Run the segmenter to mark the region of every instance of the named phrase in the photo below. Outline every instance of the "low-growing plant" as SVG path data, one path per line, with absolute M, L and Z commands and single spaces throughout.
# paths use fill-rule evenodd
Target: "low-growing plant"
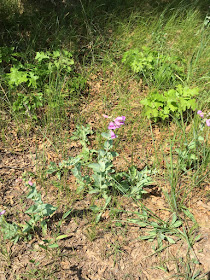
M 97 151 L 93 149 L 89 149 L 88 146 L 90 143 L 88 137 L 88 135 L 92 135 L 93 134 L 93 130 L 90 127 L 90 125 L 85 126 L 87 127 L 81 126 L 76 126 L 76 130 L 71 138 L 73 140 L 79 140 L 82 146 L 82 150 L 80 154 L 80 159 L 87 163 L 88 162 L 92 159 L 92 155 Z
M 176 243 L 176 241 L 171 237 L 179 234 L 178 228 L 182 225 L 182 221 L 178 219 L 175 213 L 172 215 L 172 219 L 167 221 L 165 221 L 161 219 L 156 217 L 156 215 L 153 215 L 151 211 L 149 212 L 145 209 L 143 209 L 142 213 L 136 213 L 138 217 L 137 219 L 128 219 L 128 223 L 129 222 L 136 224 L 141 228 L 145 228 L 149 229 L 148 234 L 149 235 L 141 236 L 140 237 L 141 240 L 148 240 L 150 241 L 157 240 L 157 246 L 153 247 L 154 251 L 161 251 L 164 249 L 163 242 L 165 240 L 172 244 Z M 149 218 L 153 218 L 152 222 Z
M 33 118 L 33 119 L 37 120 L 37 116 L 36 114 L 37 110 L 43 106 L 43 94 L 41 93 L 32 92 L 28 95 L 23 93 L 17 93 L 17 98 L 14 102 L 12 108 L 14 112 L 20 112 L 26 114 L 27 114 Z
M 128 172 L 117 173 L 115 177 L 115 179 L 119 182 L 123 189 L 124 193 L 128 194 L 127 195 L 136 199 L 141 199 L 143 195 L 147 193 L 147 192 L 144 188 L 149 185 L 151 185 L 152 181 L 151 177 L 148 176 L 148 174 L 151 174 L 151 171 L 147 169 L 147 167 L 140 171 L 134 166 L 131 166 L 128 170 Z
M 151 222 L 149 226 L 147 227 L 153 227 L 151 228 L 153 229 L 149 230 L 148 235 L 139 237 L 142 240 L 147 240 L 152 241 L 156 239 L 157 241 L 157 246 L 153 248 L 155 249 L 153 250 L 159 250 L 159 251 L 163 249 L 163 240 L 165 240 L 169 242 L 170 244 L 174 244 L 175 242 L 175 240 L 170 236 L 177 235 L 178 231 L 177 229 L 182 225 L 182 221 L 177 218 L 176 214 L 173 214 L 172 220 L 171 221 Z
M 105 199 L 105 205 L 101 208 L 95 205 L 90 208 L 95 212 L 101 212 L 97 216 L 96 221 L 99 221 L 102 214 L 107 207 L 111 200 L 111 196 L 110 196 L 112 188 L 116 188 L 115 179 L 114 181 L 112 175 L 115 171 L 112 161 L 115 156 L 117 156 L 117 152 L 110 151 L 113 146 L 113 140 L 110 138 L 115 136 L 111 135 L 109 131 L 108 133 L 102 133 L 102 137 L 107 139 L 104 144 L 104 149 L 95 152 L 98 154 L 96 163 L 91 163 L 87 166 L 92 169 L 93 173 L 90 177 L 90 174 L 82 175 L 82 169 L 81 171 L 82 166 L 81 162 L 75 165 L 72 171 L 74 175 L 77 179 L 79 186 L 78 190 L 79 192 L 83 190 L 88 187 L 88 193 L 96 195 Z
M 152 83 L 157 87 L 162 87 L 165 85 L 167 88 L 171 84 L 173 84 L 179 80 L 182 80 L 184 77 L 184 64 L 185 66 L 184 60 L 182 60 L 176 56 L 170 56 L 167 54 L 161 53 L 154 51 L 144 45 L 141 52 L 139 49 L 131 49 L 124 53 L 122 61 L 126 66 L 130 67 L 133 72 L 136 73 L 145 78 L 148 83 Z
M 12 88 L 22 85 L 28 90 L 33 89 L 42 88 L 46 82 L 49 83 L 50 79 L 55 79 L 62 74 L 69 74 L 72 70 L 72 65 L 74 64 L 74 60 L 72 58 L 72 54 L 65 50 L 59 50 L 51 52 L 48 51 L 44 52 L 37 52 L 34 59 L 34 63 L 23 63 L 19 61 L 10 68 L 10 72 L 7 75 L 8 85 Z
M 203 280 L 207 279 L 207 273 L 204 273 L 200 270 L 196 269 L 196 265 L 200 264 L 199 263 L 199 261 L 195 258 L 190 257 L 190 256 L 189 252 L 186 256 L 186 260 L 184 257 L 182 257 L 176 260 L 176 273 L 171 276 L 171 279 L 186 280 Z
M 188 110 L 195 110 L 197 106 L 196 99 L 192 97 L 196 97 L 199 93 L 199 89 L 197 88 L 190 89 L 189 87 L 184 87 L 181 85 L 177 85 L 176 89 L 172 89 L 163 93 L 163 94 L 157 91 L 151 92 L 148 97 L 142 100 L 141 102 L 144 106 L 144 113 L 146 117 L 153 120 L 156 122 L 159 120 L 163 120 L 167 119 L 171 116 L 175 117 L 179 119 L 181 115 Z
M 59 180 L 60 180 L 65 171 L 66 171 L 70 170 L 73 165 L 77 165 L 78 171 L 74 170 L 73 172 L 76 172 L 75 175 L 80 169 L 81 162 L 84 165 L 89 163 L 92 159 L 92 155 L 96 152 L 96 150 L 88 148 L 89 140 L 87 136 L 93 134 L 93 132 L 89 125 L 85 126 L 87 127 L 77 125 L 75 133 L 74 131 L 73 133 L 73 137 L 72 135 L 71 140 L 79 140 L 82 146 L 82 150 L 78 156 L 74 157 L 70 157 L 66 160 L 61 161 L 59 164 L 54 163 L 56 162 L 51 162 L 46 171 L 46 174 L 52 174 L 56 175 Z M 76 175 L 76 177 L 78 176 L 80 175 Z
M 18 242 L 18 240 L 22 238 L 27 239 L 31 239 L 32 235 L 39 226 L 43 229 L 42 230 L 43 235 L 45 235 L 47 231 L 47 222 L 48 218 L 46 217 L 49 217 L 58 209 L 50 204 L 44 204 L 41 198 L 41 193 L 37 192 L 36 185 L 30 181 L 28 181 L 27 185 L 30 189 L 30 191 L 27 197 L 27 198 L 32 200 L 33 201 L 33 205 L 24 212 L 29 216 L 30 219 L 23 224 L 9 223 L 6 219 L 4 215 L 6 211 L 2 211 L 0 217 L 0 225 L 1 225 L 0 229 L 2 232 L 5 239 L 9 239 L 13 241 L 14 243 Z

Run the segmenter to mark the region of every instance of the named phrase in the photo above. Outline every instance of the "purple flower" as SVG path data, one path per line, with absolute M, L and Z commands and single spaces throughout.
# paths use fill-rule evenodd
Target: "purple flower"
M 0 212 L 0 216 L 5 214 L 6 211 L 4 210 Z
M 117 128 L 119 128 L 114 122 L 110 122 L 108 128 L 109 129 L 113 129 L 113 130 Z
M 197 113 L 202 119 L 204 117 L 204 113 L 200 110 L 198 110 Z
M 126 118 L 125 116 L 120 116 L 118 117 L 113 121 L 115 122 L 110 122 L 108 128 L 109 129 L 113 129 L 120 128 L 122 124 L 123 126 Z
M 115 121 L 109 123 L 108 128 L 110 130 L 111 138 L 114 139 L 117 137 L 113 131 L 114 130 L 121 127 L 122 124 L 123 126 L 126 118 L 125 116 L 120 116 L 118 117 L 114 120 Z
M 33 186 L 33 182 L 32 181 L 28 181 L 28 184 L 31 186 Z
M 113 131 L 111 130 L 110 129 L 111 138 L 114 139 L 117 137 Z
M 122 124 L 123 126 L 126 118 L 125 116 L 120 116 L 122 117 L 117 117 L 114 121 L 117 126 L 120 127 Z
M 210 119 L 207 119 L 206 122 L 206 123 L 209 128 L 210 124 Z
M 120 116 L 116 118 L 115 121 L 122 122 L 123 122 L 123 125 L 126 118 L 125 116 Z

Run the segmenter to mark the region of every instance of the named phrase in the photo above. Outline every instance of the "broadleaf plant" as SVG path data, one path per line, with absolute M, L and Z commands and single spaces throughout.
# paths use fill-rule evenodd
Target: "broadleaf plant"
M 58 209 L 50 204 L 44 204 L 41 197 L 41 193 L 37 192 L 36 185 L 34 184 L 30 181 L 28 181 L 27 185 L 30 189 L 30 191 L 27 197 L 27 198 L 32 200 L 34 203 L 31 207 L 26 210 L 25 212 L 30 218 L 29 220 L 25 221 L 25 224 L 9 223 L 4 216 L 5 210 L 4 213 L 0 215 L 0 230 L 3 234 L 4 239 L 9 239 L 15 243 L 19 241 L 19 240 L 23 238 L 27 240 L 32 238 L 32 235 L 35 231 L 37 227 L 41 227 L 43 235 L 45 235 L 47 230 L 47 221 L 50 216 Z
M 169 55 L 158 51 L 153 50 L 146 46 L 142 46 L 142 50 L 137 49 L 131 49 L 125 52 L 121 61 L 135 73 L 139 75 L 140 77 L 145 78 L 148 83 L 152 83 L 157 87 L 161 87 L 166 86 L 177 83 L 177 81 L 183 80 L 184 76 L 185 76 L 184 72 L 185 62 L 182 58 L 182 60 L 177 56 L 173 55 Z
M 181 114 L 189 110 L 195 110 L 197 106 L 195 96 L 199 95 L 199 89 L 197 88 L 190 89 L 189 87 L 183 87 L 182 85 L 178 85 L 175 89 L 171 89 L 162 93 L 155 91 L 150 93 L 147 98 L 143 99 L 140 103 L 144 105 L 144 113 L 146 117 L 155 121 L 168 119 L 171 116 L 175 116 L 176 118 L 180 118 Z

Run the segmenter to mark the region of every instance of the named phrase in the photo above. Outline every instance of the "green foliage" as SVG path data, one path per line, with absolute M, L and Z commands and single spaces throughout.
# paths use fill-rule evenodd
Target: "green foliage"
M 128 222 L 134 223 L 138 225 L 142 228 L 143 227 L 144 228 L 145 227 L 149 229 L 148 234 L 149 235 L 144 236 L 140 236 L 141 241 L 142 240 L 148 240 L 150 241 L 157 240 L 157 246 L 153 248 L 156 251 L 161 251 L 164 249 L 163 242 L 165 240 L 169 242 L 170 244 L 174 244 L 175 242 L 173 238 L 170 236 L 177 235 L 178 235 L 179 231 L 179 227 L 182 225 L 182 221 L 178 219 L 175 213 L 173 215 L 171 221 L 170 220 L 166 221 L 159 219 L 156 221 L 152 221 L 148 220 L 150 216 L 146 210 L 144 210 L 143 213 L 137 213 L 138 218 L 136 219 L 129 219 Z M 155 217 L 154 215 L 153 220 Z
M 75 165 L 73 170 L 72 171 L 74 175 L 77 179 L 79 183 L 79 191 L 83 190 L 84 186 L 89 188 L 89 193 L 92 194 L 96 194 L 106 199 L 110 193 L 110 188 L 115 186 L 114 185 L 114 181 L 111 175 L 111 174 L 115 172 L 112 162 L 113 158 L 117 156 L 117 153 L 110 151 L 113 146 L 113 142 L 110 138 L 110 134 L 108 132 L 105 136 L 109 139 L 106 140 L 104 144 L 104 149 L 96 151 L 94 149 L 94 152 L 98 155 L 97 158 L 97 162 L 93 162 L 88 164 L 88 168 L 91 168 L 93 172 L 93 175 L 91 176 L 88 174 L 82 176 L 81 169 L 84 164 L 81 156 L 81 159 L 79 163 Z M 81 153 L 80 156 L 82 155 Z
M 50 204 L 44 204 L 41 198 L 41 193 L 37 192 L 35 184 L 34 183 L 31 187 L 29 184 L 31 190 L 30 191 L 27 197 L 27 198 L 32 200 L 35 203 L 25 212 L 30 218 L 30 219 L 23 228 L 23 232 L 25 233 L 29 233 L 34 230 L 35 226 L 40 225 L 42 229 L 43 234 L 46 234 L 47 228 L 47 220 L 44 218 L 50 216 L 58 209 Z
M 50 166 L 49 164 L 47 171 L 46 169 L 46 174 L 51 174 L 56 175 L 59 180 L 61 180 L 62 175 L 66 172 L 64 171 L 68 171 L 70 168 L 71 167 L 76 164 L 80 161 L 80 156 L 76 157 L 70 157 L 66 160 L 61 161 L 58 165 L 54 162 L 50 162 Z
M 0 216 L 0 230 L 3 234 L 4 239 L 8 239 L 14 242 L 14 243 L 18 242 L 19 238 L 21 238 L 23 236 L 21 227 L 19 226 L 15 223 L 9 223 L 7 222 L 5 217 L 3 216 L 4 215 Z
M 175 150 L 178 155 L 178 166 L 181 170 L 185 172 L 189 169 L 197 170 L 199 172 L 200 167 L 204 168 L 204 169 L 208 166 L 209 162 L 209 158 L 210 154 L 209 150 L 208 143 L 205 139 L 205 138 L 206 117 L 200 119 L 200 123 L 198 127 L 197 128 L 194 122 L 193 133 L 189 140 L 185 137 L 185 139 L 183 143 L 180 147 L 175 149 Z
M 130 49 L 129 51 L 125 52 L 123 56 L 122 61 L 125 65 L 129 66 L 134 73 L 140 73 L 140 74 L 148 72 L 149 70 L 153 70 L 154 68 L 155 57 L 153 53 L 149 48 L 144 46 L 143 48 L 142 46 L 143 51 L 141 51 L 138 49 Z
M 32 93 L 28 95 L 21 93 L 17 93 L 17 98 L 15 102 L 13 103 L 13 107 L 12 107 L 14 112 L 21 112 L 25 114 L 27 113 L 33 118 L 37 121 L 37 117 L 36 113 L 37 109 L 41 108 L 43 104 L 43 95 L 42 93 L 30 92 Z
M 61 75 L 68 75 L 72 70 L 72 65 L 74 64 L 74 60 L 72 58 L 72 54 L 65 50 L 58 50 L 51 52 L 48 51 L 44 52 L 37 52 L 33 63 L 23 63 L 18 61 L 10 68 L 10 72 L 6 75 L 8 84 L 11 88 L 18 87 L 21 85 L 28 90 L 41 89 L 43 90 L 43 88 L 46 82 L 49 83 L 50 79 L 55 79 Z M 8 55 L 7 60 L 8 62 Z
M 11 61 L 15 62 L 18 61 L 14 58 L 15 54 L 14 51 L 14 47 L 0 47 L 0 64 L 5 63 L 10 63 Z
M 73 140 L 79 140 L 83 148 L 82 147 L 82 151 L 80 154 L 80 160 L 84 162 L 82 163 L 86 163 L 89 162 L 92 158 L 93 155 L 96 151 L 93 149 L 90 150 L 87 145 L 90 145 L 89 140 L 87 136 L 93 134 L 93 130 L 91 129 L 89 125 L 85 126 L 87 127 L 81 126 L 76 126 L 76 130 L 77 131 L 73 132 L 73 136 L 70 138 Z
M 183 149 L 177 148 L 176 151 L 179 157 L 179 166 L 181 170 L 186 171 L 190 168 L 194 168 L 193 169 L 197 168 L 201 159 L 201 155 L 199 153 L 203 143 L 204 145 L 204 139 L 202 136 L 198 136 L 197 139 L 192 140 L 190 143 L 185 142 L 184 144 L 184 148 Z
M 91 208 L 95 213 L 99 212 L 95 220 L 98 222 L 103 212 L 111 201 L 114 191 L 118 191 L 120 194 L 127 195 L 136 199 L 141 199 L 143 194 L 146 193 L 143 187 L 150 185 L 152 181 L 148 174 L 152 172 L 146 169 L 140 171 L 139 172 L 135 166 L 130 167 L 127 172 L 116 173 L 113 163 L 113 160 L 118 154 L 112 150 L 113 146 L 113 141 L 111 138 L 110 132 L 102 133 L 102 137 L 106 139 L 103 146 L 103 149 L 97 150 L 89 150 L 87 145 L 89 141 L 86 135 L 93 134 L 88 125 L 87 127 L 82 126 L 78 127 L 71 139 L 76 140 L 80 139 L 80 141 L 83 147 L 82 152 L 74 158 L 70 158 L 66 161 L 62 161 L 58 167 L 55 163 L 51 163 L 47 173 L 55 173 L 60 180 L 64 168 L 74 166 L 71 170 L 76 179 L 78 185 L 77 189 L 77 193 L 87 190 L 89 194 L 104 198 L 105 204 L 102 208 L 92 204 Z M 93 161 L 93 156 L 97 155 L 97 159 Z M 89 171 L 91 168 L 92 172 Z
M 28 184 L 30 191 L 27 197 L 27 198 L 32 200 L 34 202 L 32 206 L 25 211 L 25 212 L 30 218 L 31 219 L 27 221 L 26 220 L 24 225 L 19 225 L 15 223 L 11 223 L 7 222 L 5 217 L 2 214 L 0 217 L 0 229 L 2 232 L 5 239 L 9 239 L 13 241 L 14 243 L 18 242 L 18 240 L 22 238 L 27 239 L 31 239 L 32 235 L 31 234 L 36 230 L 34 229 L 40 226 L 42 230 L 43 235 L 45 235 L 47 231 L 47 221 L 46 217 L 50 216 L 58 209 L 50 204 L 44 204 L 41 198 L 41 193 L 37 192 L 35 184 L 31 185 Z
M 172 56 L 154 51 L 149 48 L 144 46 L 141 51 L 138 49 L 131 49 L 124 53 L 122 60 L 123 63 L 130 68 L 133 72 L 138 74 L 146 79 L 146 81 L 151 82 L 158 87 L 163 86 L 167 86 L 173 84 L 178 80 L 182 79 L 184 76 L 184 61 L 179 59 L 177 56 Z
M 149 119 L 153 119 L 155 121 L 168 119 L 170 116 L 174 116 L 179 119 L 181 114 L 190 109 L 195 110 L 197 106 L 196 101 L 193 97 L 197 96 L 199 93 L 199 89 L 197 88 L 190 89 L 189 87 L 185 87 L 178 85 L 176 89 L 172 89 L 168 91 L 166 91 L 162 94 L 156 91 L 150 93 L 148 97 L 141 101 L 144 106 L 145 114 Z
M 72 57 L 72 53 L 66 50 L 61 50 L 40 52 L 36 52 L 35 56 L 32 62 L 26 62 L 26 59 L 23 59 L 24 55 L 20 53 L 15 53 L 13 48 L 2 47 L 0 50 L 0 60 L 2 76 L 5 85 L 9 90 L 10 92 L 8 96 L 12 104 L 12 108 L 14 112 L 28 115 L 37 120 L 37 114 L 40 110 L 37 109 L 47 105 L 52 112 L 57 110 L 60 111 L 64 106 L 65 102 L 64 100 L 69 99 L 81 92 L 86 83 L 86 79 L 81 74 L 77 74 L 73 69 L 74 61 Z
M 89 144 L 89 140 L 87 136 L 90 135 L 94 134 L 93 133 L 92 128 L 91 130 L 90 125 L 85 126 L 87 127 L 77 125 L 76 127 L 76 131 L 74 133 L 73 131 L 73 136 L 70 138 L 73 140 L 80 140 L 80 142 L 83 147 L 87 147 L 87 144 Z
M 143 194 L 148 193 L 144 189 L 145 186 L 151 185 L 152 181 L 151 177 L 147 176 L 152 172 L 146 168 L 140 171 L 139 172 L 135 166 L 131 166 L 128 170 L 128 172 L 117 173 L 115 178 L 120 184 L 123 188 L 124 193 L 128 194 L 127 195 L 136 199 L 141 199 Z

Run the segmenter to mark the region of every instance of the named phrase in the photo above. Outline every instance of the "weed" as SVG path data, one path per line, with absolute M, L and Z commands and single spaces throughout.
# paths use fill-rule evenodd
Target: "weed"
M 12 108 L 15 113 L 25 114 L 37 120 L 37 114 L 39 113 L 40 109 L 47 105 L 50 110 L 60 109 L 60 105 L 64 104 L 64 100 L 71 98 L 84 88 L 86 81 L 83 76 L 73 71 L 74 61 L 71 52 L 65 50 L 61 50 L 41 52 L 36 52 L 34 59 L 32 63 L 25 62 L 21 60 L 21 53 L 13 53 L 14 48 L 1 48 L 0 62 L 5 63 L 9 66 L 9 73 L 3 73 L 7 85 L 10 91 L 8 96 L 12 104 Z M 18 97 L 14 98 L 15 90 L 18 90 Z
M 138 49 L 132 49 L 126 52 L 123 56 L 122 62 L 129 66 L 134 73 L 138 73 L 140 76 L 145 77 L 146 81 L 153 84 L 158 88 L 160 88 L 164 85 L 168 85 L 173 84 L 178 80 L 182 80 L 184 76 L 184 66 L 183 61 L 181 66 L 179 65 L 180 61 L 179 61 L 178 57 L 166 55 L 153 51 L 149 48 L 144 46 L 140 52 Z
M 180 118 L 182 113 L 186 112 L 188 110 L 195 110 L 197 105 L 196 101 L 193 97 L 199 94 L 198 88 L 191 89 L 188 87 L 182 87 L 180 84 L 176 89 L 172 89 L 162 94 L 156 91 L 150 93 L 148 97 L 141 101 L 144 106 L 145 112 L 145 116 L 156 121 L 161 120 L 165 120 L 171 116 L 175 116 L 176 118 Z
M 2 211 L 1 214 L 0 218 L 1 230 L 5 239 L 9 239 L 13 241 L 14 243 L 18 242 L 19 239 L 23 238 L 27 239 L 31 239 L 32 235 L 31 234 L 35 232 L 35 230 L 38 226 L 39 225 L 41 226 L 43 235 L 46 235 L 47 229 L 47 220 L 44 218 L 50 216 L 54 213 L 57 208 L 49 204 L 44 204 L 41 198 L 41 194 L 37 192 L 36 186 L 30 181 L 29 180 L 27 185 L 30 189 L 30 191 L 27 197 L 27 198 L 32 200 L 34 203 L 30 208 L 25 211 L 25 212 L 30 218 L 30 220 L 25 222 L 25 224 L 17 225 L 19 224 L 13 223 L 9 223 L 7 222 L 5 216 L 4 218 L 5 211 Z
M 175 213 L 172 215 L 172 219 L 167 221 L 164 221 L 153 216 L 152 212 L 148 213 L 146 209 L 144 209 L 141 214 L 137 213 L 138 218 L 136 219 L 130 219 L 127 221 L 136 224 L 141 228 L 146 228 L 151 229 L 148 231 L 148 235 L 143 236 L 139 236 L 141 240 L 148 240 L 150 241 L 157 240 L 157 246 L 153 247 L 153 248 L 155 252 L 164 250 L 163 241 L 165 240 L 169 242 L 169 244 L 174 244 L 176 241 L 170 236 L 177 236 L 179 232 L 178 230 L 181 225 L 182 225 L 182 221 L 178 219 Z M 157 221 L 152 221 L 148 220 L 150 216 L 154 219 Z
M 178 258 L 180 259 L 176 261 L 176 275 L 175 273 L 172 277 L 172 279 L 176 279 L 195 280 L 205 280 L 206 278 L 206 274 L 202 273 L 202 271 L 200 270 L 196 270 L 196 265 L 200 263 L 195 259 L 190 258 L 188 253 L 187 256 L 186 260 L 183 258 Z

